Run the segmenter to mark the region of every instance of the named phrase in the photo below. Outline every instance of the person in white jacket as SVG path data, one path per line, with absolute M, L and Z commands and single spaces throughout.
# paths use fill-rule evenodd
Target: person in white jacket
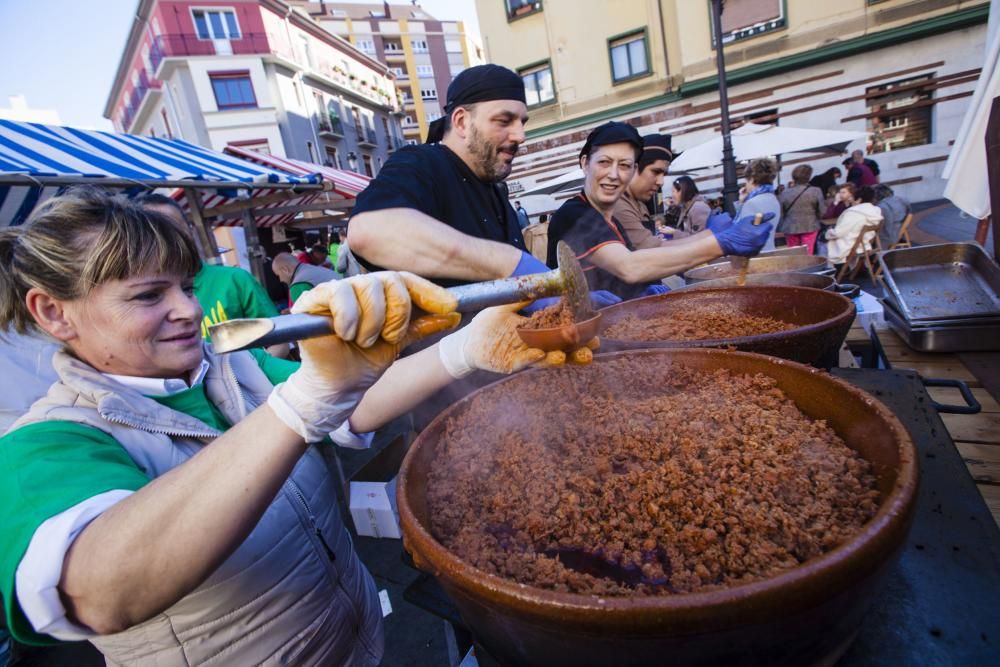
M 869 186 L 864 186 L 857 189 L 856 194 L 851 194 L 849 198 L 851 205 L 841 213 L 833 229 L 827 231 L 826 236 L 829 261 L 837 267 L 848 261 L 848 256 L 857 238 L 867 226 L 879 227 L 883 218 L 882 212 L 874 203 L 874 190 Z M 869 251 L 877 235 L 877 230 L 867 232 L 863 244 L 865 251 Z

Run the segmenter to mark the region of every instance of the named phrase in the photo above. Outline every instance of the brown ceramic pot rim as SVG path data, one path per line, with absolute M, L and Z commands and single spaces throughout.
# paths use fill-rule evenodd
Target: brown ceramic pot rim
M 821 370 L 784 359 L 760 354 L 727 350 L 686 348 L 651 348 L 595 355 L 595 364 L 625 355 L 668 355 L 681 362 L 687 357 L 727 355 L 757 359 L 771 365 L 788 366 L 811 375 L 822 375 L 830 383 L 871 407 L 890 428 L 898 447 L 900 463 L 894 488 L 883 500 L 877 513 L 852 540 L 819 557 L 776 576 L 750 583 L 707 592 L 653 596 L 597 596 L 553 591 L 517 583 L 482 571 L 454 555 L 431 535 L 430 531 L 415 518 L 406 494 L 409 468 L 427 433 L 452 413 L 457 407 L 498 383 L 478 389 L 451 406 L 432 421 L 411 447 L 399 472 L 398 506 L 406 547 L 428 563 L 436 575 L 445 572 L 450 583 L 468 592 L 488 596 L 492 604 L 519 608 L 522 613 L 558 613 L 563 619 L 590 620 L 634 626 L 637 613 L 651 614 L 660 619 L 681 614 L 706 619 L 728 614 L 733 618 L 764 613 L 770 600 L 796 601 L 800 606 L 811 606 L 830 593 L 819 593 L 837 586 L 844 573 L 862 575 L 876 571 L 903 537 L 899 534 L 907 529 L 912 514 L 919 474 L 916 452 L 908 432 L 886 406 L 866 392 Z M 534 369 L 527 373 L 542 373 L 545 369 Z M 516 375 L 497 382 L 511 381 Z
M 695 294 L 703 295 L 721 292 L 729 293 L 750 290 L 759 293 L 763 290 L 785 292 L 790 292 L 803 300 L 814 298 L 827 299 L 832 303 L 843 302 L 844 310 L 831 317 L 809 324 L 770 333 L 718 339 L 708 339 L 684 341 L 619 339 L 602 336 L 602 340 L 629 345 L 647 343 L 654 345 L 669 343 L 675 347 L 706 347 L 730 345 L 741 345 L 781 340 L 793 336 L 797 337 L 821 332 L 855 318 L 856 310 L 853 301 L 838 293 L 823 289 L 810 287 L 782 285 L 759 285 L 738 287 L 717 287 L 692 290 L 680 290 L 668 293 L 643 297 L 607 307 L 603 312 L 615 308 L 622 308 L 623 304 L 627 304 L 684 298 L 693 299 Z M 825 296 L 814 297 L 817 292 Z

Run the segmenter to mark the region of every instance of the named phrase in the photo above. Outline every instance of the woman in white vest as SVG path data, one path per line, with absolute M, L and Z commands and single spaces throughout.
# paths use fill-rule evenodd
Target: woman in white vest
M 522 320 L 513 307 L 483 310 L 467 328 L 443 338 L 440 344 L 393 364 L 400 349 L 412 340 L 455 326 L 459 318 L 450 293 L 412 274 L 383 272 L 320 285 L 297 301 L 294 311 L 333 314 L 337 335 L 301 342 L 303 363 L 265 372 L 249 352 L 218 356 L 201 342 L 201 310 L 190 289 L 199 261 L 194 245 L 164 217 L 103 193 L 85 192 L 52 199 L 25 227 L 0 231 L 0 329 L 44 333 L 63 345 L 52 361 L 59 380 L 0 440 L 0 527 L 5 537 L 0 553 L 0 582 L 7 624 L 16 640 L 34 644 L 86 638 L 114 665 L 376 665 L 383 654 L 381 612 L 373 580 L 355 554 L 337 508 L 335 489 L 319 451 L 334 430 L 368 431 L 474 368 L 510 373 L 528 365 L 558 361 L 520 343 L 513 330 Z M 414 305 L 430 314 L 410 321 Z

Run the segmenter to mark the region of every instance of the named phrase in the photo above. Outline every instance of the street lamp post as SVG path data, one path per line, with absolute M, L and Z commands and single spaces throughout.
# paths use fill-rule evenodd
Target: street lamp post
M 349 166 L 352 171 L 357 172 L 358 160 L 357 155 L 352 151 L 350 151 L 347 156 Z
M 724 0 L 711 0 L 712 22 L 715 39 L 716 57 L 718 74 L 721 118 L 721 127 L 723 142 L 723 193 L 725 209 L 731 214 L 735 214 L 735 202 L 738 192 L 735 160 L 732 147 L 727 86 L 721 25 L 721 16 L 723 9 Z

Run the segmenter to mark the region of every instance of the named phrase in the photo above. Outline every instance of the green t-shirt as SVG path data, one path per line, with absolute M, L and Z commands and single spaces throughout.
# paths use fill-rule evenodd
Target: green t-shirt
M 194 293 L 204 312 L 201 329 L 204 338 L 208 338 L 208 326 L 231 319 L 248 318 L 276 317 L 280 314 L 263 287 L 249 272 L 237 267 L 204 264 L 194 279 Z
M 48 636 L 36 633 L 22 611 L 16 597 L 15 582 L 16 570 L 37 528 L 48 519 L 65 511 L 85 500 L 111 490 L 137 491 L 150 481 L 132 460 L 124 448 L 107 433 L 92 427 L 65 421 L 47 421 L 26 425 L 0 437 L 0 532 L 5 537 L 0 545 L 0 586 L 8 624 L 12 636 L 23 643 L 41 645 L 59 643 Z M 221 431 L 228 429 L 230 424 L 214 404 L 208 400 L 203 383 L 169 396 L 153 397 L 159 403 L 196 418 Z M 272 357 L 258 349 L 252 353 L 273 385 L 282 382 L 298 367 L 298 363 Z

